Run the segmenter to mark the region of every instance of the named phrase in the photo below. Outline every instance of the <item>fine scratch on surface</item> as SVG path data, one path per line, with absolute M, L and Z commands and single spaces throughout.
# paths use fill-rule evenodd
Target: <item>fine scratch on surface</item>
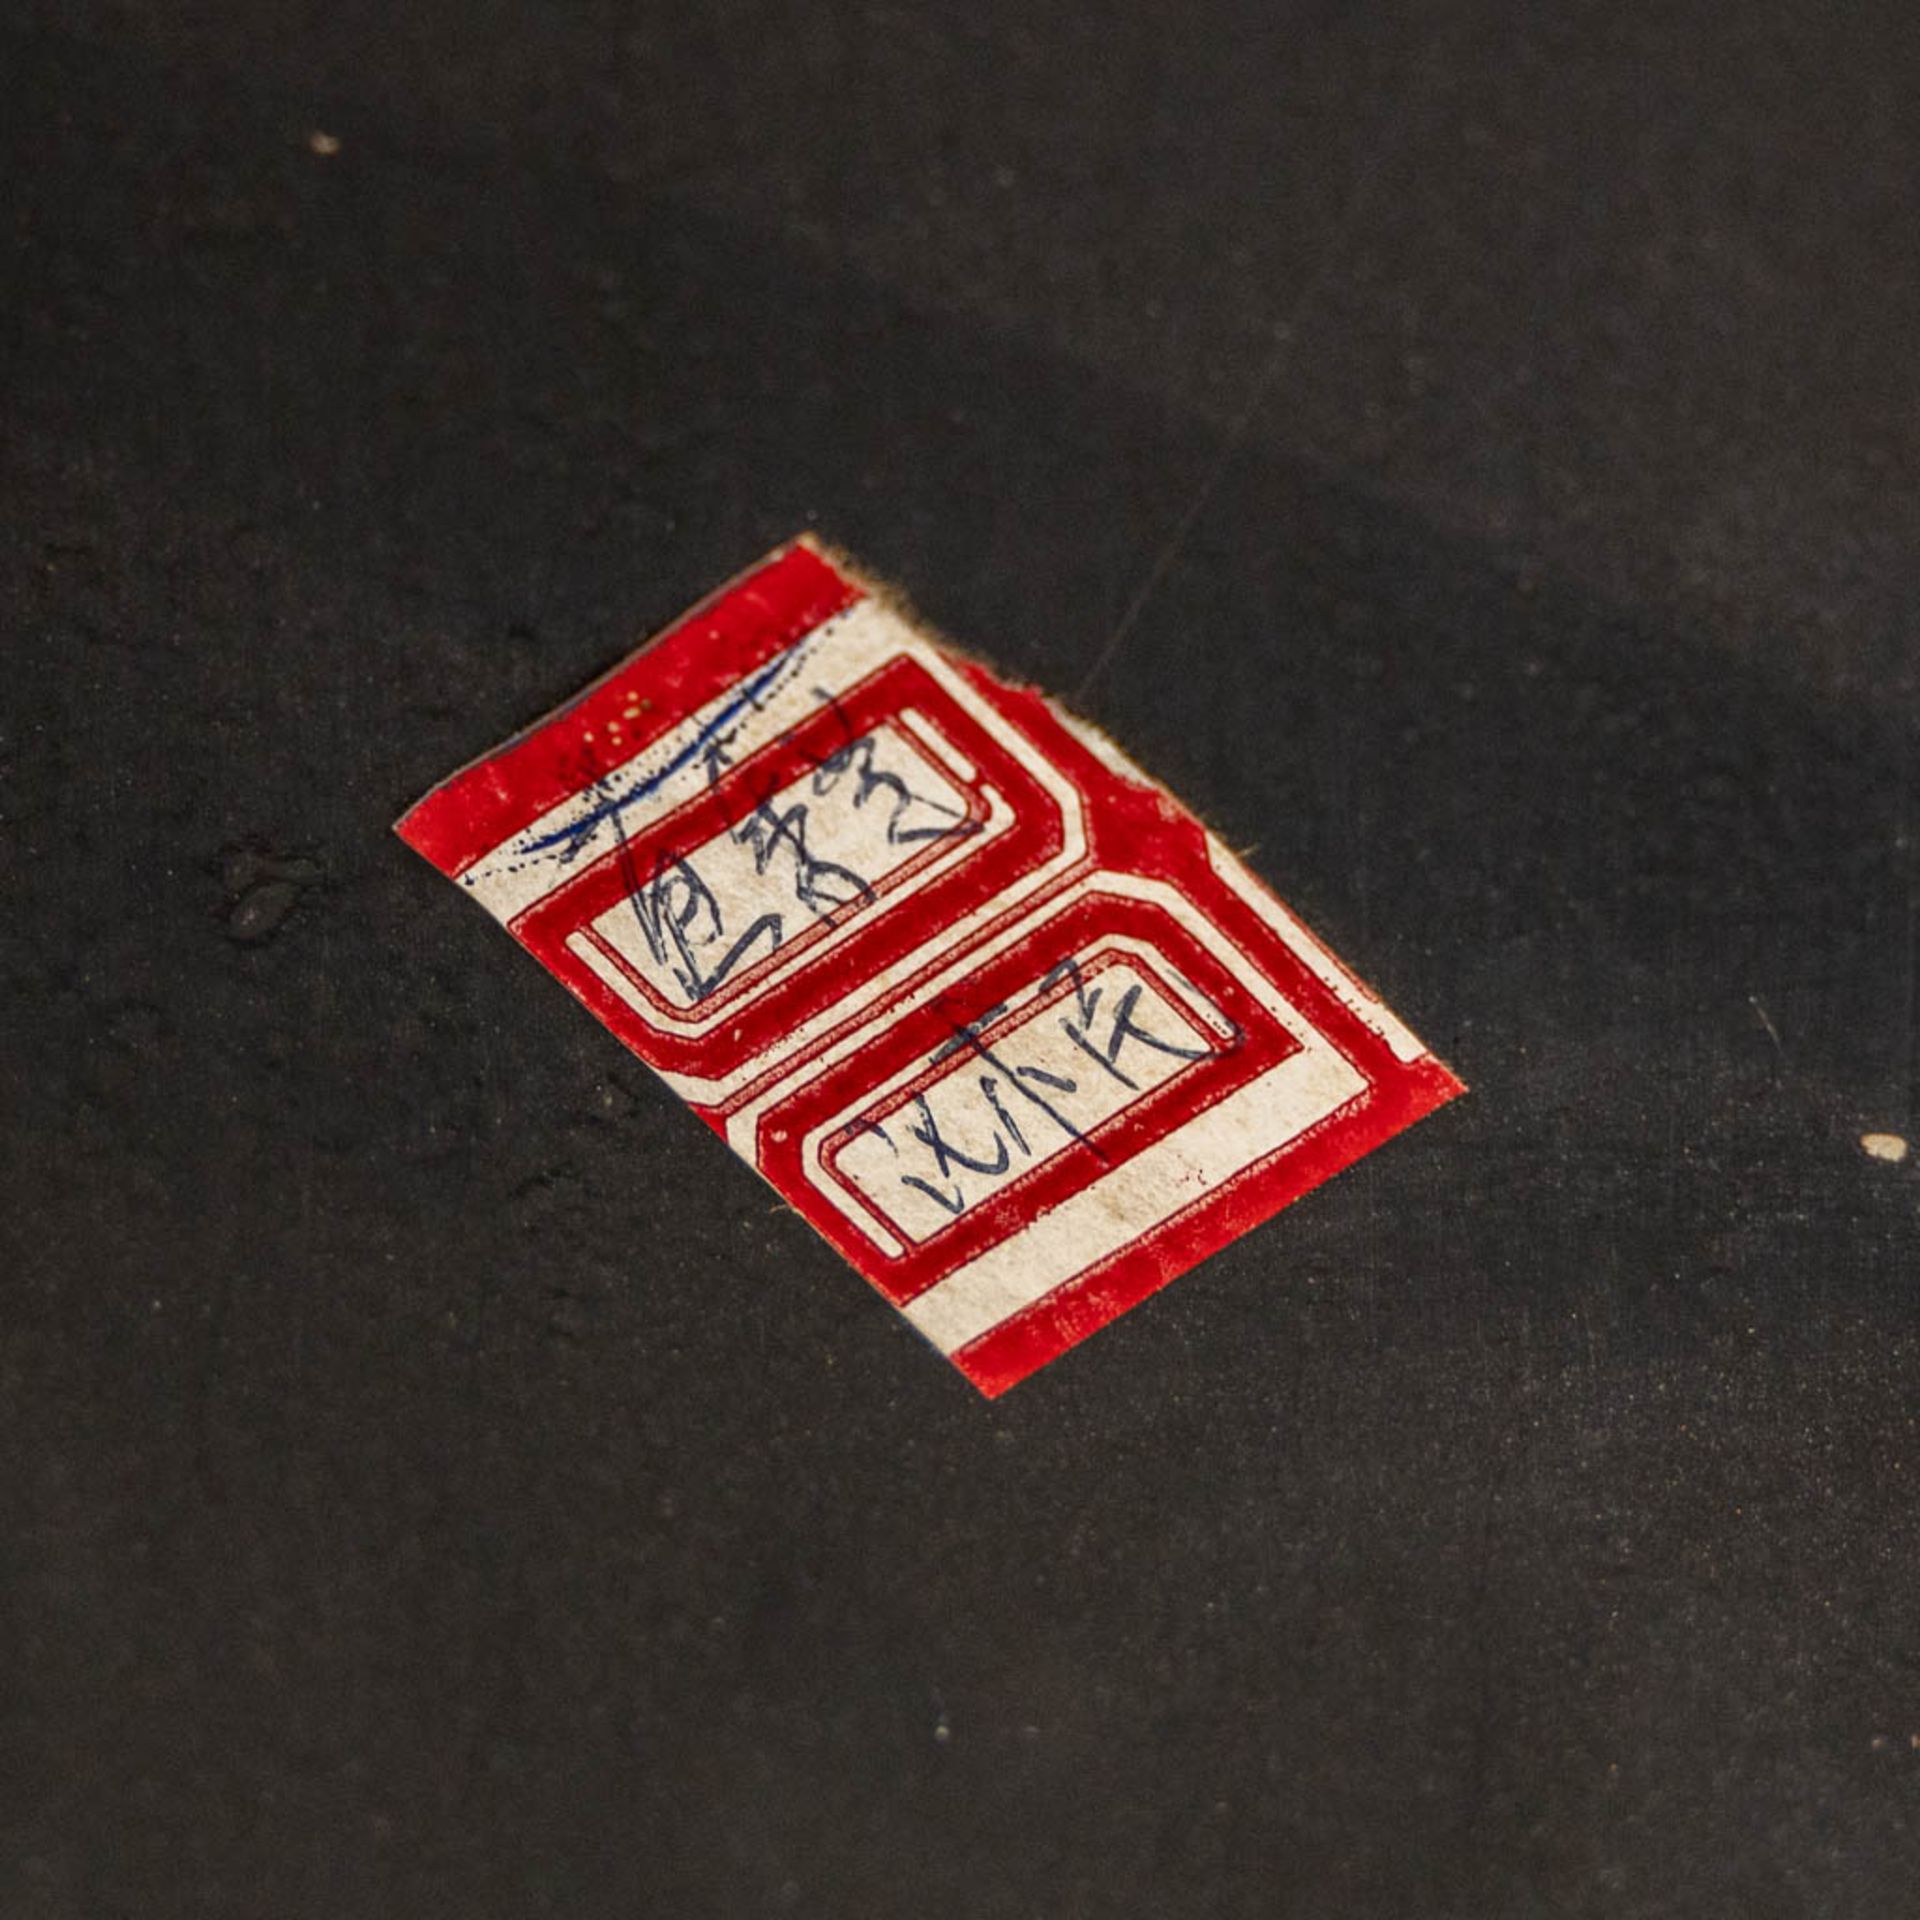
M 1765 1005 L 1756 994 L 1749 993 L 1748 997 L 1759 1022 L 1771 1040 L 1777 1052 L 1784 1060 L 1784 1047 L 1778 1030 Z
M 1398 135 L 1381 145 L 1360 169 L 1319 261 L 1282 317 L 1274 323 L 1274 339 L 1229 426 L 1221 447 L 1161 545 L 1117 621 L 1076 686 L 1071 697 L 1078 702 L 1110 666 L 1187 543 L 1194 528 L 1235 461 L 1253 424 L 1288 362 L 1303 317 L 1343 258 L 1345 248 L 1384 174 L 1408 145 L 1415 116 L 1408 112 L 1397 119 Z

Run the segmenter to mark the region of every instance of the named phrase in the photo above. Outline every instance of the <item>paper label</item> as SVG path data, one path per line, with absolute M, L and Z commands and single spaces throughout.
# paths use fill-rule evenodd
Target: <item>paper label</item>
M 435 789 L 397 831 L 481 903 L 679 1093 L 981 1390 L 996 1394 L 1460 1090 L 1458 1081 L 1189 814 L 1084 724 L 931 641 L 846 569 L 804 542 L 783 549 L 679 622 L 567 707 Z

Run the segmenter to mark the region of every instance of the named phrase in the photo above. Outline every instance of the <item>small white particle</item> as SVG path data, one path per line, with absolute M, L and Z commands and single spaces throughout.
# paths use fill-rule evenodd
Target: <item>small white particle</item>
M 1861 1136 L 1860 1145 L 1869 1156 L 1887 1163 L 1896 1164 L 1905 1160 L 1909 1151 L 1909 1142 L 1897 1133 L 1870 1132 Z
M 314 130 L 309 134 L 307 144 L 312 153 L 320 157 L 333 157 L 339 153 L 341 145 L 339 138 L 322 130 Z

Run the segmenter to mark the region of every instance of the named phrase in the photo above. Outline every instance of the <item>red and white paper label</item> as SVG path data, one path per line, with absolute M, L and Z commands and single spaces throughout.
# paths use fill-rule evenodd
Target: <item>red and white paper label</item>
M 558 713 L 442 784 L 396 830 L 494 915 L 747 1160 L 985 1394 L 997 1394 L 1462 1089 L 1452 1075 L 1187 811 L 1082 722 L 935 643 L 856 578 L 804 541 L 782 550 L 688 615 Z

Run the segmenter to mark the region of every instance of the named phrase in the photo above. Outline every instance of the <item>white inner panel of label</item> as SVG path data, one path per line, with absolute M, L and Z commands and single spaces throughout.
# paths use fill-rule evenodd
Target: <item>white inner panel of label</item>
M 955 1042 L 951 1068 L 877 1123 L 870 1123 L 837 1154 L 836 1169 L 885 1218 L 914 1241 L 921 1241 L 1169 1081 L 1184 1068 L 1225 1049 L 1231 1024 L 1209 1004 L 1201 1002 L 1222 1031 L 1213 1032 L 1167 995 L 1144 968 L 1122 958 L 1107 966 L 1079 961 L 1020 997 L 1036 998 L 1042 984 L 1068 989 L 1045 1010 L 1017 1023 L 1004 1017 L 969 1040 Z
M 593 930 L 670 1005 L 690 1007 L 767 958 L 821 919 L 849 917 L 876 899 L 876 890 L 891 874 L 931 849 L 943 857 L 966 846 L 979 828 L 967 820 L 968 800 L 901 728 L 884 723 L 794 780 L 700 845 L 635 876 L 639 888 L 593 922 Z

